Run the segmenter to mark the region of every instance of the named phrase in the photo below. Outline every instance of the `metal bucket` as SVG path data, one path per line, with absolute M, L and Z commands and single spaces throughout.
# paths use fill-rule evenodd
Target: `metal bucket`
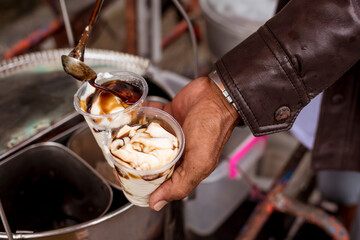
M 274 12 L 276 4 L 276 1 L 272 0 L 259 0 L 237 1 L 233 1 L 229 0 L 225 1 L 220 1 L 200 0 L 200 6 L 205 19 L 206 29 L 206 35 L 209 48 L 215 57 L 219 58 L 234 47 L 258 29 Z M 242 12 L 234 10 L 239 7 L 247 9 Z M 229 11 L 234 13 L 229 15 Z M 256 12 L 254 17 L 254 11 Z M 221 35 L 221 41 L 219 38 Z
M 103 216 L 110 208 L 112 201 L 113 193 L 108 183 L 95 171 L 85 162 L 62 145 L 50 142 L 33 145 L 21 151 L 0 163 L 0 174 L 1 178 L 0 187 L 0 197 L 11 229 L 16 230 L 30 232 L 40 232 L 50 230 L 54 230 L 86 222 L 95 218 Z M 0 231 L 5 230 L 0 228 Z

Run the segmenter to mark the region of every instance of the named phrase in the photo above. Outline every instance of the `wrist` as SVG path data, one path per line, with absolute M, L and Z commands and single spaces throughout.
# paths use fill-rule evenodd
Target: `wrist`
M 226 100 L 227 104 L 225 104 L 232 113 L 235 114 L 238 120 L 238 126 L 244 126 L 244 123 L 242 119 L 239 111 L 239 107 L 238 107 L 229 93 L 225 87 L 216 71 L 216 70 L 212 72 L 208 75 L 208 76 L 212 81 L 216 87 L 216 88 L 220 90 L 222 96 L 221 97 L 221 98 Z
M 217 73 L 216 70 L 214 70 L 208 75 L 209 77 L 215 84 L 220 90 L 226 99 L 235 109 L 238 113 L 238 108 L 232 98 L 229 94 Z

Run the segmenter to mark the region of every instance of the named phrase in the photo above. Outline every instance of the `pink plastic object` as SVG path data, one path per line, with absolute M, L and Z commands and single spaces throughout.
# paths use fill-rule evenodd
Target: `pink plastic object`
M 234 179 L 237 175 L 239 172 L 237 168 L 237 165 L 250 150 L 260 141 L 265 141 L 266 143 L 267 137 L 268 136 L 262 136 L 260 137 L 251 137 L 245 144 L 244 142 L 244 146 L 239 149 L 239 151 L 238 151 L 230 157 L 229 168 L 229 175 L 230 179 Z

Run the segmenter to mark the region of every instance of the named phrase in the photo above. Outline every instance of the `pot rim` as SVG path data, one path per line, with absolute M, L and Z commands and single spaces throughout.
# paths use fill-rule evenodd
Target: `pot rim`
M 213 24 L 217 25 L 216 26 L 226 30 L 229 34 L 237 36 L 245 34 L 250 34 L 256 31 L 263 23 L 243 18 L 243 22 L 242 24 L 234 24 L 234 22 L 229 20 L 229 19 L 223 17 L 210 6 L 208 0 L 200 0 L 200 6 L 202 10 L 203 15 L 205 16 L 206 20 Z M 239 19 L 242 19 L 242 18 L 239 17 Z

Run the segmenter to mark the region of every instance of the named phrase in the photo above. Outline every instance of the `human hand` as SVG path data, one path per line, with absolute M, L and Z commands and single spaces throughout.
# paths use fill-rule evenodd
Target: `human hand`
M 229 104 L 221 92 L 211 79 L 203 77 L 193 81 L 183 88 L 175 97 L 172 102 L 166 104 L 162 109 L 174 116 L 181 126 L 184 132 L 186 141 L 183 160 L 175 170 L 171 178 L 162 184 L 150 197 L 149 204 L 152 209 L 158 211 L 168 203 L 168 202 L 185 198 L 194 188 L 216 168 L 221 153 L 233 130 L 240 118 L 238 114 L 231 104 Z

